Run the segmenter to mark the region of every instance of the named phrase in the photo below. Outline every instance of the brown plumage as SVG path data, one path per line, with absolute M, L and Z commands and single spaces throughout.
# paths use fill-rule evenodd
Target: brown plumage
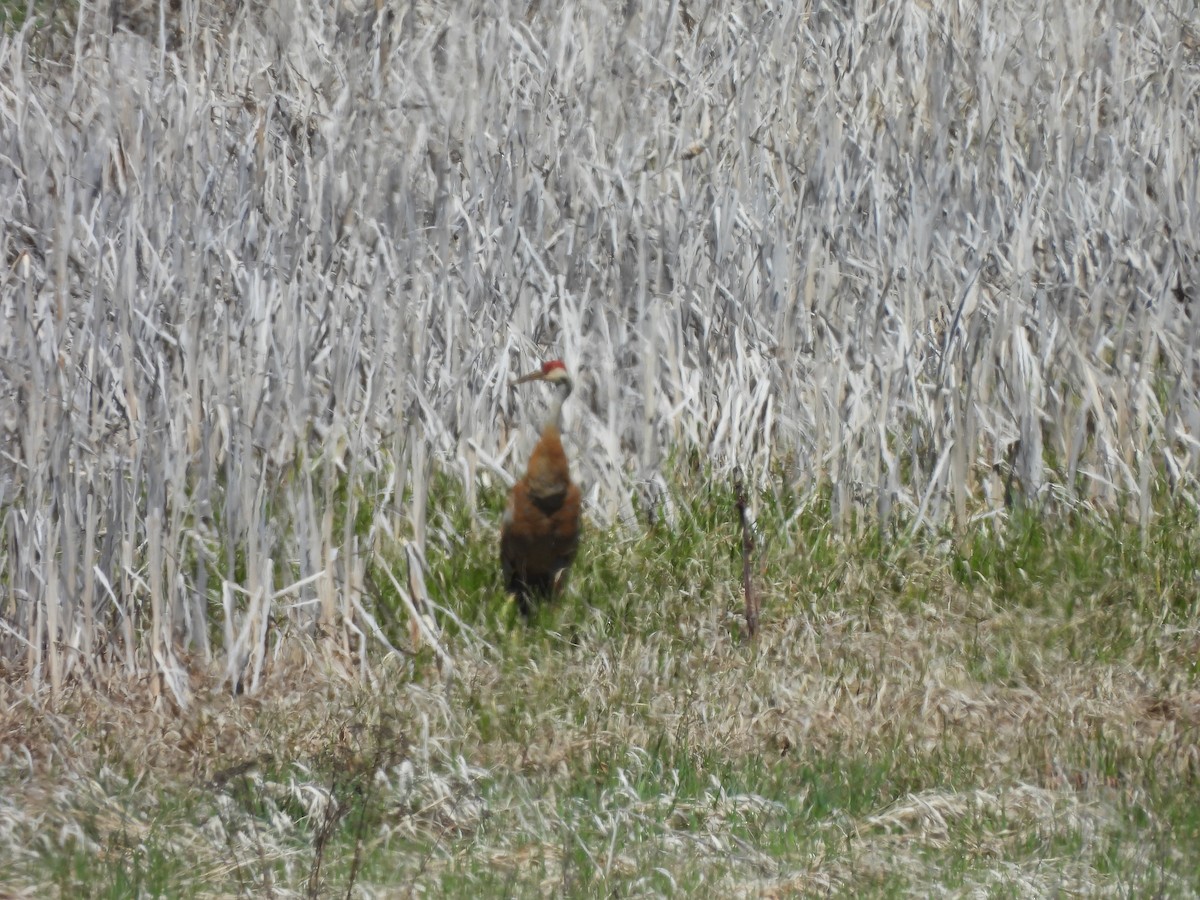
M 519 379 L 515 384 L 538 380 L 554 385 L 557 394 L 523 478 L 513 486 L 502 521 L 500 552 L 506 588 L 515 595 L 521 612 L 528 616 L 540 602 L 560 595 L 565 585 L 566 573 L 576 554 L 579 542 L 581 503 L 580 490 L 570 481 L 569 466 L 561 443 L 560 424 L 562 403 L 571 392 L 573 383 L 561 360 L 550 360 L 539 370 Z

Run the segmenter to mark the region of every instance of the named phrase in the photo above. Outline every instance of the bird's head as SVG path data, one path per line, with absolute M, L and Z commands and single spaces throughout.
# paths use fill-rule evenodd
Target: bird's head
M 546 362 L 537 370 L 521 377 L 513 382 L 514 386 L 532 381 L 543 381 L 556 386 L 564 387 L 569 394 L 572 384 L 572 380 L 562 360 L 554 359 Z

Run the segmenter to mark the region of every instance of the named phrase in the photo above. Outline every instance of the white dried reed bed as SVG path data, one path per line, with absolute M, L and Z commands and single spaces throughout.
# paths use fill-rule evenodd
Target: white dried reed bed
M 430 472 L 454 472 L 470 492 L 516 469 L 533 414 L 506 383 L 541 357 L 561 354 L 578 373 L 579 391 L 567 411 L 571 453 L 595 520 L 631 519 L 635 490 L 658 480 L 668 451 L 693 447 L 716 464 L 760 473 L 781 460 L 797 492 L 832 484 L 837 524 L 857 505 L 887 518 L 900 508 L 914 530 L 1001 508 L 1006 491 L 1052 505 L 1130 497 L 1144 519 L 1158 478 L 1194 503 L 1200 431 L 1194 304 L 1200 255 L 1200 40 L 1190 0 L 1035 2 L 660 4 L 425 2 L 377 12 L 375 4 L 250 3 L 231 9 L 203 0 L 184 0 L 178 14 L 128 7 L 117 34 L 105 9 L 85 2 L 61 54 L 38 61 L 29 31 L 0 37 L 0 648 L 57 689 L 72 673 L 155 672 L 161 692 L 186 706 L 190 691 L 181 644 L 249 690 L 259 686 L 283 622 L 326 624 L 340 645 L 358 650 L 373 629 L 364 613 L 364 568 L 394 535 L 422 559 Z M 419 610 L 423 589 L 417 565 L 397 577 Z

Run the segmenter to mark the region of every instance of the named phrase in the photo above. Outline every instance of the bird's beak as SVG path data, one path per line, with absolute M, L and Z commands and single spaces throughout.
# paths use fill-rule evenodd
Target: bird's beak
M 515 386 L 535 380 L 541 380 L 545 377 L 543 373 L 540 369 L 518 378 L 510 384 L 515 387 Z

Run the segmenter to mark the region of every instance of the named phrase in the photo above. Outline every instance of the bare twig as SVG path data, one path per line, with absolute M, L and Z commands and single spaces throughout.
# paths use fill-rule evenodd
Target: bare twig
M 742 579 L 745 607 L 745 615 L 748 633 L 751 638 L 756 637 L 758 631 L 760 604 L 752 582 L 751 566 L 754 544 L 752 529 L 747 510 L 747 501 L 742 470 L 739 466 L 734 472 L 734 484 L 742 534 Z

